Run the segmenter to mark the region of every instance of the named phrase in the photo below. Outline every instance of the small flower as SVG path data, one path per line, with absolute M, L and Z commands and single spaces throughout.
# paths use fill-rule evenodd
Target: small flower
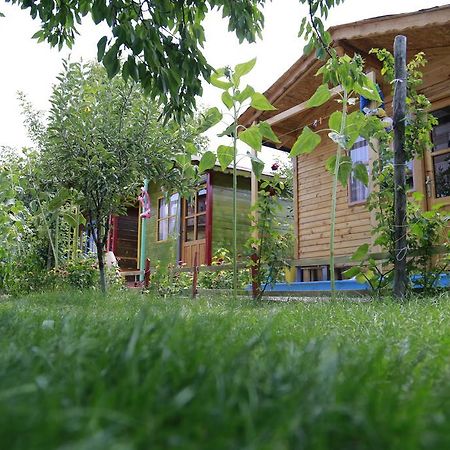
M 278 163 L 274 162 L 276 163 L 273 163 L 271 167 L 272 171 L 277 171 L 279 168 L 280 167 Z

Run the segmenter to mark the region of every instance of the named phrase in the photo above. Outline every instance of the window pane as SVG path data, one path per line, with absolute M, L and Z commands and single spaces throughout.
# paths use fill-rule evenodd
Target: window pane
M 185 204 L 186 210 L 186 216 L 190 216 L 195 214 L 195 198 L 191 198 L 193 199 L 186 200 Z
M 433 157 L 434 172 L 435 180 L 435 184 L 436 198 L 450 196 L 450 152 L 445 154 Z
M 187 242 L 195 240 L 194 229 L 195 219 L 193 218 L 187 218 L 185 222 L 185 241 Z
M 197 197 L 197 213 L 201 213 L 206 211 L 206 189 L 202 189 L 198 192 Z
M 438 120 L 439 124 L 434 127 L 432 134 L 432 138 L 434 146 L 432 151 L 437 151 L 445 149 L 450 148 L 450 106 L 441 110 L 436 111 L 432 113 Z
M 412 160 L 407 162 L 406 169 L 405 178 L 406 176 L 406 185 L 408 190 L 413 190 L 414 188 L 414 173 L 413 169 L 414 165 L 414 163 Z
M 165 200 L 166 199 L 159 199 L 159 203 L 158 218 L 161 219 L 167 217 L 168 211 L 168 206 Z
M 177 214 L 178 198 L 179 198 L 178 194 L 174 194 L 170 197 L 169 210 L 168 212 L 169 216 L 174 216 Z
M 358 138 L 354 145 L 350 151 L 350 155 L 353 165 L 358 164 L 364 164 L 368 168 L 368 145 L 366 141 L 362 138 Z M 357 180 L 352 173 L 350 177 L 349 187 L 350 193 L 350 202 L 354 202 L 363 201 L 367 199 L 368 193 L 368 187 L 364 185 L 361 181 Z
M 176 217 L 170 217 L 168 220 L 168 232 L 171 237 L 175 232 L 176 230 Z
M 206 215 L 204 214 L 197 216 L 197 239 L 205 239 L 206 221 Z
M 168 225 L 167 220 L 163 220 L 158 222 L 158 239 L 159 241 L 163 241 L 168 239 Z

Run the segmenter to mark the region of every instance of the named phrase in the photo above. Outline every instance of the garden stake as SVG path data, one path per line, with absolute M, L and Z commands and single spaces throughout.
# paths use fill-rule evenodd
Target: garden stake
M 194 256 L 193 276 L 192 289 L 192 298 L 195 299 L 198 293 L 197 285 L 198 277 L 198 256 L 197 251 Z
M 395 75 L 394 84 L 393 113 L 394 141 L 394 207 L 395 211 L 394 228 L 395 251 L 394 270 L 394 281 L 393 290 L 394 296 L 398 299 L 404 298 L 406 294 L 407 282 L 407 269 L 406 265 L 407 249 L 407 243 L 406 234 L 407 228 L 406 206 L 407 204 L 405 183 L 405 166 L 406 162 L 405 143 L 405 132 L 407 83 L 406 52 L 407 40 L 405 36 L 399 35 L 395 37 L 394 46 Z

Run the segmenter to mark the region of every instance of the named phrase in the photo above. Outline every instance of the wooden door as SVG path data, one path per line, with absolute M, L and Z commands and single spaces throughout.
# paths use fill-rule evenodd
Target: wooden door
M 189 267 L 193 267 L 195 255 L 197 253 L 197 260 L 198 264 L 206 264 L 206 226 L 207 192 L 206 188 L 201 188 L 192 199 L 183 199 L 182 220 L 183 227 L 182 234 L 182 261 Z
M 115 231 L 116 235 L 114 248 L 113 250 L 118 262 L 119 266 L 122 270 L 137 270 L 138 238 L 139 209 L 134 207 L 129 207 L 127 210 L 127 215 L 117 217 L 115 221 L 115 225 L 117 228 Z
M 450 209 L 450 106 L 447 107 L 433 112 L 433 115 L 438 119 L 439 123 L 433 130 L 432 134 L 433 146 L 426 155 L 425 160 L 425 179 L 427 202 L 428 210 L 437 204 L 444 204 L 446 209 Z

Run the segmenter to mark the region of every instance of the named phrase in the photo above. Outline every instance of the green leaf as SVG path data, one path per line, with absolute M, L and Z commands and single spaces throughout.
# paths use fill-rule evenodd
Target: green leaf
M 368 253 L 369 248 L 369 244 L 365 243 L 367 244 L 363 244 L 357 248 L 357 249 L 353 254 L 351 257 L 351 260 L 356 261 L 363 261 L 366 257 Z
M 104 36 L 98 41 L 97 46 L 97 60 L 100 62 L 102 59 L 105 53 L 106 44 L 107 42 L 107 38 L 108 37 Z
M 199 164 L 199 172 L 203 172 L 212 168 L 213 168 L 216 162 L 216 156 L 213 152 L 209 151 L 208 151 L 203 154 Z
M 217 157 L 222 169 L 223 170 L 224 170 L 233 162 L 234 156 L 234 151 L 233 147 L 222 145 L 220 145 L 217 150 Z
M 236 65 L 233 74 L 233 80 L 236 86 L 239 85 L 240 79 L 240 78 L 248 73 L 252 70 L 256 63 L 256 58 L 253 58 L 252 60 L 239 64 Z
M 349 149 L 353 146 L 357 139 L 360 135 L 362 129 L 366 123 L 365 119 L 365 115 L 359 111 L 355 111 L 347 116 L 345 131 L 346 139 L 346 144 L 345 148 Z
M 190 142 L 186 142 L 185 147 L 186 152 L 191 156 L 197 154 L 198 152 L 198 150 L 194 143 Z M 189 160 L 190 162 L 190 157 Z
M 279 143 L 281 142 L 273 131 L 271 127 L 268 123 L 263 121 L 258 124 L 258 126 L 259 130 L 263 137 L 275 143 Z
M 251 106 L 256 109 L 259 110 L 265 111 L 276 110 L 276 108 L 270 104 L 270 103 L 264 95 L 260 93 L 256 92 L 252 94 L 251 100 Z
M 356 281 L 361 284 L 363 284 L 367 282 L 367 280 L 364 274 L 362 273 L 360 273 L 360 274 L 356 276 Z
M 251 163 L 253 172 L 259 180 L 263 172 L 264 168 L 264 162 L 254 155 L 251 155 Z
M 343 272 L 344 277 L 349 279 L 354 277 L 360 274 L 361 272 L 361 268 L 357 266 L 354 266 Z
M 212 85 L 218 88 L 225 90 L 229 89 L 233 84 L 229 81 L 220 79 L 224 77 L 225 69 L 219 69 L 217 70 L 211 74 L 209 81 Z
M 112 78 L 119 72 L 120 68 L 120 63 L 117 54 L 118 50 L 116 45 L 113 45 L 104 56 L 103 59 L 103 63 L 107 71 L 108 77 Z
M 307 102 L 307 107 L 316 107 L 320 106 L 325 103 L 331 98 L 331 94 L 327 84 L 322 84 L 322 85 L 318 87 L 316 91 L 313 95 Z
M 366 165 L 361 163 L 358 163 L 354 165 L 353 169 L 353 173 L 355 178 L 360 181 L 366 186 L 368 186 L 369 180 L 368 172 L 367 169 Z
M 61 207 L 62 206 L 69 200 L 71 196 L 71 192 L 67 189 L 63 188 L 49 201 L 48 206 L 49 211 L 54 211 Z
M 255 91 L 254 90 L 251 86 L 247 85 L 244 90 L 241 91 L 234 96 L 234 97 L 238 102 L 242 103 L 253 95 Z
M 197 131 L 199 134 L 204 132 L 215 125 L 220 122 L 222 118 L 222 114 L 221 113 L 216 106 L 212 108 L 208 109 L 203 115 L 203 123 L 198 127 Z
M 221 96 L 223 104 L 230 110 L 233 106 L 233 99 L 229 93 L 228 91 L 224 91 Z
M 81 223 L 78 216 L 77 215 L 70 212 L 66 212 L 62 214 L 62 218 L 73 228 L 77 228 Z
M 252 127 L 248 128 L 240 133 L 238 137 L 240 140 L 248 145 L 253 149 L 257 151 L 261 150 L 262 142 L 263 137 L 258 127 L 254 125 Z
M 301 154 L 306 154 L 310 153 L 319 145 L 321 141 L 321 137 L 317 133 L 313 132 L 310 128 L 306 126 L 297 140 L 294 144 L 291 150 L 290 155 L 291 157 L 295 157 Z
M 352 163 L 351 159 L 347 156 L 342 156 L 340 160 L 338 171 L 338 179 L 342 186 L 347 187 L 349 177 L 352 171 Z M 331 155 L 327 160 L 325 165 L 327 170 L 332 174 L 335 175 L 336 159 L 336 155 Z
M 356 83 L 355 84 L 354 91 L 369 100 L 375 101 L 380 104 L 382 103 L 381 97 L 380 97 L 376 83 L 367 76 L 364 76 L 364 82 L 362 86 Z
M 342 112 L 340 111 L 336 111 L 331 114 L 329 121 L 329 128 L 337 133 L 341 133 L 342 116 Z

